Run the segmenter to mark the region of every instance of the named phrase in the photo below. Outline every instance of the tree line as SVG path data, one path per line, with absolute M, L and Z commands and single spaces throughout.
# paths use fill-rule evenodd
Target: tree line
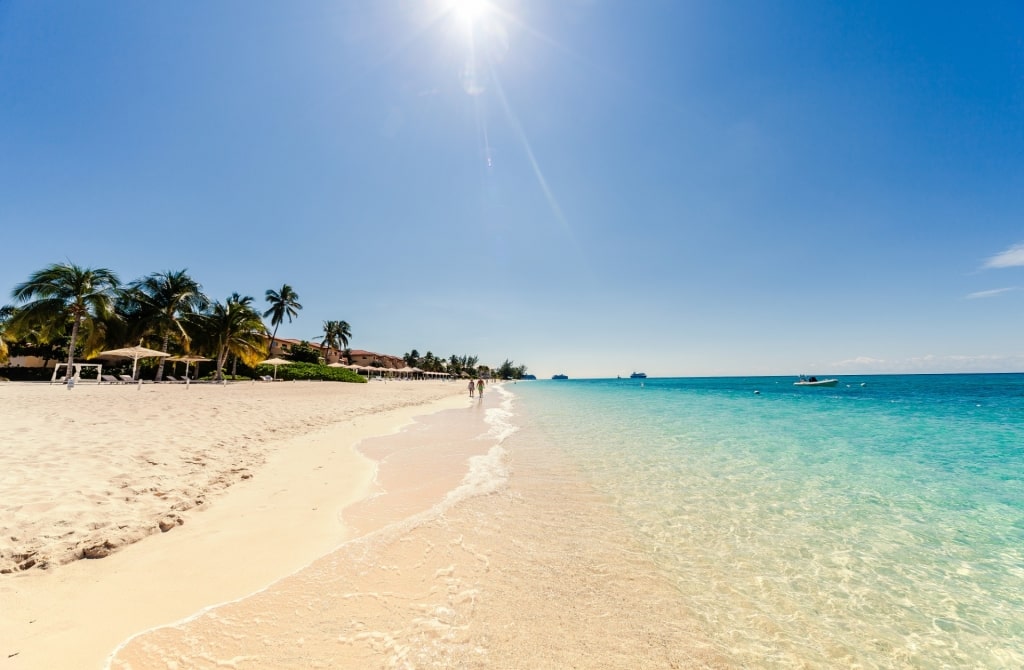
M 127 346 L 141 345 L 180 355 L 204 355 L 216 362 L 215 379 L 222 380 L 229 355 L 253 367 L 266 358 L 281 323 L 292 320 L 302 308 L 295 290 L 285 283 L 280 290 L 266 290 L 267 309 L 261 313 L 254 304 L 254 297 L 235 293 L 222 301 L 213 300 L 203 293 L 201 285 L 184 270 L 158 272 L 125 284 L 110 269 L 83 267 L 69 262 L 50 265 L 36 272 L 10 292 L 14 303 L 0 308 L 0 362 L 8 361 L 10 342 L 29 348 L 49 345 L 66 351 L 68 369 L 72 369 L 76 358 L 88 360 L 102 351 Z M 325 321 L 325 346 L 348 342 L 352 331 L 346 321 Z M 161 357 L 154 380 L 163 378 L 164 361 Z M 268 318 L 274 331 L 268 348 L 268 329 L 263 319 Z
M 70 371 L 76 358 L 89 361 L 104 350 L 141 345 L 177 355 L 200 355 L 215 360 L 215 380 L 222 380 L 229 356 L 253 368 L 272 352 L 279 326 L 296 318 L 302 308 L 297 291 L 289 285 L 265 291 L 266 310 L 259 312 L 252 296 L 234 293 L 222 301 L 211 300 L 186 269 L 153 273 L 125 284 L 110 269 L 82 267 L 70 262 L 50 265 L 36 272 L 12 290 L 13 304 L 0 307 L 0 364 L 8 362 L 9 344 L 50 357 L 54 354 L 64 355 Z M 494 376 L 505 379 L 520 379 L 527 370 L 507 359 L 495 369 L 479 364 L 476 356 L 454 354 L 445 360 L 428 352 L 422 356 L 415 349 L 403 356 L 407 365 L 428 371 L 471 376 Z M 349 322 L 340 319 L 323 321 L 318 354 L 308 342 L 294 348 L 292 359 L 316 362 L 325 358 L 327 348 L 339 350 L 348 358 L 352 331 Z M 165 361 L 160 358 L 154 381 L 162 381 Z
M 488 366 L 479 364 L 477 356 L 464 355 L 460 356 L 453 354 L 448 359 L 436 357 L 430 350 L 421 356 L 418 350 L 414 349 L 403 355 L 403 359 L 408 366 L 415 367 L 431 372 L 446 372 L 455 376 L 459 376 L 465 373 L 471 376 L 490 376 L 502 379 L 520 379 L 526 374 L 527 366 L 523 365 L 516 366 L 513 361 L 507 359 L 499 366 L 493 369 Z

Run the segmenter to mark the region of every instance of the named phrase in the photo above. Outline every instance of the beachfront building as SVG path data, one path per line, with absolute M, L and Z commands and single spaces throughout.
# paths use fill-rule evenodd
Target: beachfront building
M 401 369 L 406 366 L 405 362 L 402 358 L 395 356 L 362 350 L 351 350 L 350 355 L 351 359 L 348 363 L 362 366 L 373 367 L 379 367 L 389 369 Z
M 305 343 L 320 351 L 325 364 L 340 363 L 352 364 L 369 367 L 376 367 L 388 369 L 402 369 L 405 365 L 404 360 L 397 356 L 357 349 L 348 350 L 349 356 L 345 357 L 345 351 L 329 347 L 323 350 L 314 341 Z M 268 358 L 279 357 L 288 357 L 293 347 L 302 343 L 302 340 L 278 337 L 274 340 L 273 347 L 268 354 Z M 270 344 L 270 337 L 266 335 L 265 339 L 268 345 Z

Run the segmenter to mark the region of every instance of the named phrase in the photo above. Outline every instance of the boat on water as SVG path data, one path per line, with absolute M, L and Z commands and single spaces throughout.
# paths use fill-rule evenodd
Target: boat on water
M 838 379 L 822 379 L 820 380 L 814 376 L 808 377 L 801 376 L 799 380 L 793 383 L 797 386 L 824 387 L 835 387 L 838 383 Z
M 630 376 L 631 379 L 643 379 L 647 378 L 647 377 L 646 373 L 642 372 L 633 372 Z
M 568 376 L 564 374 L 556 374 L 552 376 L 553 381 L 554 380 L 567 380 Z

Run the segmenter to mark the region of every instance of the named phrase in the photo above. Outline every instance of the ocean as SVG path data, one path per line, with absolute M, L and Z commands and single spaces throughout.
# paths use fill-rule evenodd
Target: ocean
M 1024 375 L 1018 374 L 844 376 L 835 388 L 797 388 L 790 377 L 577 380 L 526 382 L 509 386 L 513 419 L 520 429 L 504 443 L 508 451 L 558 452 L 608 504 L 609 509 L 671 588 L 722 664 L 738 667 L 1024 668 Z

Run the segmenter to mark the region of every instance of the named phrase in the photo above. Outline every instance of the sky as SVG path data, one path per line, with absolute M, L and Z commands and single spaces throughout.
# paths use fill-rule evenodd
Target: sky
M 0 304 L 34 271 L 59 261 L 112 269 L 125 281 L 162 271 L 186 269 L 215 300 L 239 291 L 263 304 L 266 290 L 292 285 L 304 306 L 295 322 L 282 324 L 279 336 L 313 340 L 326 320 L 348 320 L 354 348 L 392 354 L 474 355 L 493 367 L 509 359 L 539 376 L 612 377 L 640 370 L 655 376 L 1024 371 L 1024 4 L 1018 2 L 615 0 L 389 0 L 167 3 L 0 0 Z

